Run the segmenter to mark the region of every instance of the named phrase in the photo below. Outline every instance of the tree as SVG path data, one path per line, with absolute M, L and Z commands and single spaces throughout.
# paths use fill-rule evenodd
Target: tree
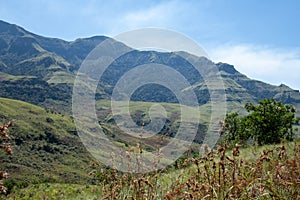
M 295 111 L 296 111 L 294 107 L 290 105 L 284 105 L 281 101 L 277 101 L 273 99 L 266 99 L 262 101 L 259 101 L 258 105 L 254 105 L 253 103 L 249 103 L 245 105 L 245 107 L 250 114 L 249 117 L 251 127 L 253 130 L 253 136 L 256 141 L 260 144 L 266 144 L 279 143 L 282 138 L 285 138 L 289 140 L 292 140 L 294 136 L 293 128 L 293 124 L 297 124 L 299 120 L 295 118 Z
M 247 127 L 248 122 L 247 118 L 241 118 L 237 115 L 239 114 L 235 112 L 234 113 L 226 114 L 226 117 L 224 123 L 221 128 L 222 135 L 224 140 L 227 141 L 231 141 L 232 144 L 239 143 L 241 143 L 241 141 L 245 141 L 248 139 L 249 131 Z
M 284 105 L 281 101 L 277 101 L 273 99 L 265 99 L 260 101 L 259 101 L 257 105 L 250 103 L 245 104 L 245 107 L 249 114 L 243 117 L 239 118 L 237 113 L 228 114 L 226 115 L 224 127 L 222 131 L 226 141 L 237 142 L 244 142 L 251 138 L 255 141 L 260 145 L 265 144 L 269 144 L 278 143 L 284 138 L 288 140 L 293 140 L 294 134 L 293 125 L 299 123 L 299 118 L 295 119 L 295 108 L 290 105 Z

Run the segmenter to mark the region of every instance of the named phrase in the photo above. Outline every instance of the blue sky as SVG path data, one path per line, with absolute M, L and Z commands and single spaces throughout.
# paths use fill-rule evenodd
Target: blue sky
M 192 0 L 188 1 L 178 0 L 144 0 L 111 0 L 107 1 L 85 0 L 47 0 L 28 0 L 24 1 L 12 0 L 0 0 L 0 19 L 12 23 L 17 24 L 32 32 L 45 36 L 61 38 L 67 40 L 98 35 L 114 36 L 122 32 L 139 28 L 151 27 L 166 28 L 182 33 L 198 42 L 208 53 L 209 57 L 216 62 L 220 61 L 234 64 L 236 69 L 250 77 L 277 85 L 283 83 L 300 90 L 300 1 L 258 0 L 245 1 L 237 0 Z

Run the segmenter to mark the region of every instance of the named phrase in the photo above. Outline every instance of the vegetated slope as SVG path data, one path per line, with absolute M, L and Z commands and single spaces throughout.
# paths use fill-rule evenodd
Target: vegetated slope
M 17 181 L 33 183 L 48 182 L 84 183 L 87 179 L 87 175 L 85 170 L 92 158 L 80 141 L 71 117 L 61 114 L 24 102 L 15 100 L 0 98 L 0 123 L 12 120 L 15 124 L 9 131 L 12 139 L 9 142 L 13 145 L 13 155 L 6 155 L 1 152 L 0 157 L 1 162 L 0 169 L 5 170 L 9 173 L 10 177 L 7 181 Z
M 107 136 L 118 144 L 128 147 L 136 146 L 137 142 L 141 144 L 144 150 L 149 151 L 155 151 L 159 148 L 163 147 L 171 141 L 176 135 L 180 126 L 183 131 L 186 125 L 182 125 L 182 123 L 186 122 L 193 126 L 196 131 L 195 133 L 194 142 L 198 144 L 202 143 L 207 131 L 207 125 L 209 124 L 210 116 L 210 108 L 206 106 L 201 106 L 199 111 L 192 107 L 181 108 L 179 104 L 165 103 L 161 103 L 166 112 L 166 117 L 165 122 L 160 130 L 157 130 L 155 126 L 160 126 L 157 124 L 151 124 L 152 120 L 155 120 L 155 116 L 150 116 L 152 106 L 155 106 L 156 102 L 130 102 L 129 108 L 130 116 L 137 126 L 138 132 L 131 134 L 122 130 L 116 123 L 116 119 L 123 115 L 127 112 L 126 106 L 118 107 L 118 111 L 112 114 L 111 102 L 106 100 L 97 101 L 97 115 L 100 124 Z M 194 114 L 199 114 L 199 123 L 193 122 L 189 119 L 196 115 Z M 182 116 L 181 109 L 185 109 L 189 116 Z M 147 137 L 143 134 L 150 134 L 154 132 L 158 134 Z M 126 130 L 131 130 L 128 126 Z M 137 137 L 132 136 L 137 134 Z M 199 149 L 195 149 L 197 152 Z
M 52 110 L 54 110 L 65 113 L 71 110 L 69 107 L 71 103 L 71 93 L 66 91 L 72 91 L 72 84 L 59 83 L 53 84 L 45 81 L 34 76 L 16 76 L 1 72 L 0 73 L 0 97 L 4 97 L 7 98 L 20 100 L 28 102 L 37 105 L 41 105 Z
M 8 131 L 12 139 L 8 141 L 12 144 L 14 152 L 12 155 L 7 155 L 1 151 L 0 156 L 1 163 L 0 170 L 5 170 L 11 175 L 7 182 L 18 182 L 31 183 L 52 182 L 85 183 L 88 179 L 87 171 L 86 169 L 94 159 L 87 151 L 81 142 L 71 116 L 60 113 L 17 100 L 0 98 L 0 123 L 7 122 L 13 120 L 14 126 Z M 155 151 L 159 146 L 167 144 L 170 140 L 175 135 L 180 124 L 180 106 L 176 104 L 162 103 L 167 111 L 167 116 L 166 123 L 158 135 L 153 136 L 149 138 L 136 138 L 125 133 L 114 123 L 114 119 L 111 114 L 110 101 L 97 101 L 97 114 L 99 118 L 99 122 L 107 137 L 117 145 L 122 147 L 124 151 L 136 146 L 139 142 L 145 151 Z M 130 111 L 135 122 L 142 128 L 141 123 L 147 125 L 150 121 L 148 113 L 153 103 L 141 102 L 132 102 Z M 203 113 L 195 141 L 200 143 L 205 135 L 206 129 L 206 122 L 209 117 L 207 108 L 205 107 L 201 108 L 202 114 Z M 141 134 L 145 133 L 141 129 Z M 164 134 L 164 140 L 161 139 Z
M 0 96 L 21 100 L 62 112 L 71 112 L 71 105 L 72 85 L 77 72 L 82 62 L 92 49 L 108 37 L 102 36 L 98 36 L 80 39 L 70 42 L 59 39 L 43 37 L 27 31 L 19 26 L 0 21 L 0 72 L 5 73 L 8 77 L 16 76 L 12 79 L 4 79 L 0 77 Z M 97 99 L 109 99 L 113 88 L 121 76 L 135 67 L 145 64 L 154 63 L 166 65 L 178 71 L 192 86 L 181 91 L 192 89 L 198 97 L 198 102 L 202 105 L 210 101 L 210 96 L 203 78 L 191 64 L 175 53 L 165 53 L 153 51 L 141 51 L 133 50 L 114 61 L 101 78 L 98 88 Z M 246 76 L 240 73 L 231 65 L 223 63 L 217 63 L 216 65 L 223 80 L 225 89 L 227 96 L 227 101 L 240 106 L 247 102 L 256 102 L 261 99 L 273 97 L 285 103 L 292 104 L 296 106 L 300 106 L 300 93 L 284 85 L 276 86 L 250 79 Z M 135 92 L 131 98 L 134 101 L 178 103 L 178 101 L 173 93 L 167 88 L 154 84 L 149 84 L 141 87 Z M 213 63 L 205 58 L 198 58 L 203 64 L 202 68 L 206 68 Z

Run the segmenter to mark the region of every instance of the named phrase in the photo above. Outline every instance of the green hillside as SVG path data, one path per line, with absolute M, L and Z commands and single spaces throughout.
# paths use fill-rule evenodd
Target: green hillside
M 56 113 L 37 106 L 20 101 L 0 98 L 0 122 L 6 122 L 13 119 L 14 125 L 10 131 L 11 141 L 14 151 L 13 155 L 7 156 L 1 151 L 0 161 L 1 159 L 1 170 L 6 170 L 11 175 L 7 181 L 19 181 L 27 183 L 54 182 L 81 183 L 87 180 L 87 176 L 84 168 L 87 167 L 92 159 L 90 155 L 85 149 L 76 133 L 71 117 Z
M 10 120 L 14 120 L 14 127 L 9 131 L 12 138 L 11 142 L 14 148 L 14 154 L 9 156 L 2 153 L 0 159 L 2 162 L 1 168 L 7 170 L 11 178 L 7 181 L 20 181 L 28 183 L 53 182 L 81 183 L 87 180 L 87 175 L 85 169 L 93 159 L 83 146 L 78 136 L 71 116 L 45 109 L 22 101 L 0 98 L 0 122 L 4 123 Z M 163 103 L 162 106 L 167 110 L 167 122 L 159 134 L 148 138 L 137 138 L 125 133 L 117 127 L 111 114 L 110 101 L 97 101 L 97 113 L 99 118 L 99 122 L 107 136 L 117 145 L 122 146 L 125 150 L 140 143 L 145 151 L 154 151 L 158 146 L 166 144 L 176 134 L 180 121 L 180 108 L 178 104 L 173 104 Z M 141 124 L 147 125 L 150 121 L 148 112 L 150 107 L 156 103 L 149 102 L 132 102 L 130 105 L 130 111 L 134 121 L 141 127 Z M 198 132 L 194 142 L 201 143 L 207 129 L 207 123 L 210 117 L 209 112 L 209 107 L 205 106 L 200 108 L 201 117 Z M 187 108 L 190 114 L 193 112 L 193 108 Z M 166 135 L 162 144 L 161 139 L 162 135 Z M 118 113 L 122 115 L 122 112 Z M 143 133 L 141 128 L 141 134 Z

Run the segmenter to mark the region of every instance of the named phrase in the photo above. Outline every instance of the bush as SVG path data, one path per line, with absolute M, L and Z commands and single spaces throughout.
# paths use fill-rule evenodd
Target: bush
M 247 103 L 245 107 L 249 114 L 244 117 L 239 117 L 237 113 L 227 114 L 221 131 L 223 138 L 226 142 L 233 143 L 239 142 L 237 143 L 245 142 L 250 139 L 254 140 L 258 145 L 279 143 L 283 139 L 292 140 L 295 134 L 293 127 L 293 125 L 299 123 L 299 118 L 295 119 L 295 113 L 296 111 L 294 107 L 290 105 L 285 105 L 281 102 L 273 99 L 266 99 L 262 100 L 256 105 L 252 103 Z

